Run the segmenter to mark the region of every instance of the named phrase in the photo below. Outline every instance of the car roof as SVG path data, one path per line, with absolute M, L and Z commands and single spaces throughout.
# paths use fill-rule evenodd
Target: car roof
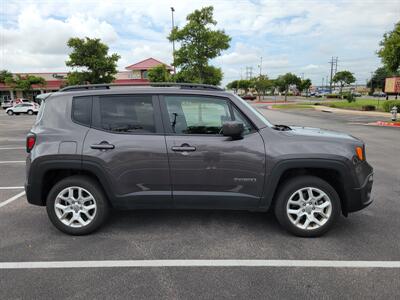
M 48 98 L 51 98 L 61 96 L 85 96 L 106 95 L 129 94 L 193 94 L 197 95 L 220 96 L 227 96 L 233 94 L 223 89 L 193 88 L 185 86 L 184 87 L 178 86 L 156 86 L 144 85 L 136 86 L 124 85 L 120 85 L 116 86 L 112 85 L 112 86 L 106 88 L 82 89 L 64 89 L 54 93 Z

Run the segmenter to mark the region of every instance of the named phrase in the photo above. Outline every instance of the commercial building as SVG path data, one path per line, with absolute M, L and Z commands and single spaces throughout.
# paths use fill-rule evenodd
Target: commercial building
M 149 58 L 125 67 L 125 71 L 120 71 L 116 74 L 114 83 L 122 84 L 143 83 L 148 82 L 148 70 L 162 64 L 166 66 L 171 72 L 174 68 L 154 58 Z M 46 83 L 45 85 L 33 85 L 29 94 L 34 97 L 38 94 L 42 93 L 55 92 L 65 85 L 67 76 L 67 72 L 48 72 L 44 73 L 40 72 L 32 72 L 28 73 L 14 73 L 14 76 L 19 75 L 23 77 L 29 75 L 39 76 L 45 79 Z M 0 83 L 0 99 L 12 99 L 28 97 L 22 90 L 16 90 L 11 87 L 4 84 L 5 83 Z

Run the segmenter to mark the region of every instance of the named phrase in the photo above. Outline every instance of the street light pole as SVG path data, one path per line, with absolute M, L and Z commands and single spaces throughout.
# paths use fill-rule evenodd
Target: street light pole
M 171 16 L 172 26 L 172 30 L 173 30 L 175 26 L 174 25 L 174 13 L 175 9 L 172 7 L 171 8 Z M 173 46 L 173 61 L 175 64 L 175 43 L 173 38 L 172 42 Z M 175 65 L 173 65 L 174 73 L 175 75 L 176 73 L 176 69 Z

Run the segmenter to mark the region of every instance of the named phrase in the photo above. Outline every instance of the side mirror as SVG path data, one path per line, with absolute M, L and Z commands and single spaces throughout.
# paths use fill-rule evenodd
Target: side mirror
M 231 139 L 238 139 L 242 138 L 244 130 L 244 124 L 240 122 L 234 121 L 230 121 L 228 122 L 224 122 L 222 126 L 222 132 L 224 136 L 228 136 L 233 138 Z

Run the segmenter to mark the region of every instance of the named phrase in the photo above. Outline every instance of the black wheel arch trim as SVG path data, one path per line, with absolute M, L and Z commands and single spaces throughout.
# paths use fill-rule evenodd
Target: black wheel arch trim
M 112 184 L 109 180 L 104 169 L 96 163 L 89 161 L 82 161 L 82 159 L 74 157 L 73 155 L 55 155 L 53 156 L 47 156 L 38 158 L 32 161 L 29 170 L 29 174 L 27 174 L 27 180 L 25 185 L 26 195 L 28 202 L 35 205 L 44 206 L 46 201 L 45 197 L 43 194 L 43 186 L 45 185 L 44 178 L 47 172 L 59 170 L 62 171 L 76 171 L 79 173 L 89 173 L 97 179 L 109 199 L 113 198 Z
M 292 158 L 278 161 L 272 168 L 268 175 L 266 176 L 263 195 L 261 199 L 260 206 L 261 210 L 268 210 L 273 202 L 279 187 L 278 185 L 284 173 L 291 170 L 300 169 L 316 169 L 327 170 L 325 169 L 333 170 L 339 173 L 341 178 L 340 178 L 343 183 L 343 190 L 345 198 L 340 201 L 346 205 L 342 205 L 342 211 L 345 216 L 348 211 L 347 207 L 352 195 L 353 189 L 355 189 L 357 185 L 355 178 L 355 171 L 349 166 L 345 160 L 318 158 L 302 158 L 298 159 Z

